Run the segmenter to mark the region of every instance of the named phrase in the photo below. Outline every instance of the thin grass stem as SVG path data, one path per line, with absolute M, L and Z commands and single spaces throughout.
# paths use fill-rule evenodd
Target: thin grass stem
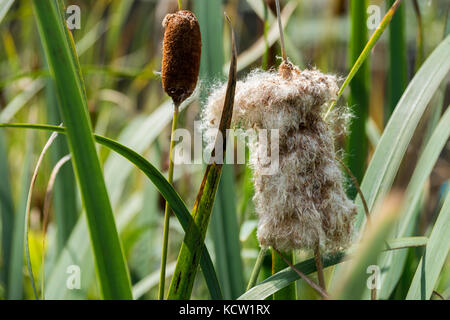
M 163 240 L 162 253 L 160 273 L 160 279 L 158 295 L 158 300 L 163 300 L 164 298 L 165 283 L 166 271 L 167 258 L 168 250 L 168 243 L 170 220 L 170 215 L 171 211 L 168 203 L 166 200 L 165 207 L 164 223 Z M 179 105 L 174 105 L 173 119 L 172 124 L 171 139 L 169 155 L 168 181 L 171 185 L 173 182 L 173 173 L 174 169 L 173 156 L 173 149 L 175 145 L 174 134 L 177 127 L 179 111 Z
M 365 199 L 364 195 L 356 178 L 353 174 L 352 172 L 344 162 L 337 157 L 336 156 L 336 160 L 340 163 L 351 179 L 361 199 L 364 209 L 367 221 L 369 222 L 370 220 L 370 215 L 366 199 Z
M 320 245 L 318 242 L 314 250 L 315 261 L 316 265 L 319 284 L 322 288 L 324 290 L 326 290 L 326 285 L 323 270 L 323 265 L 320 250 Z
M 71 155 L 69 154 L 62 158 L 57 162 L 52 170 L 48 184 L 45 196 L 43 211 L 43 221 L 42 223 L 43 227 L 42 248 L 41 271 L 41 299 L 45 301 L 45 249 L 47 229 L 48 224 L 49 212 L 51 203 L 52 193 L 58 172 L 60 171 L 61 167 L 71 159 Z
M 277 19 L 279 28 L 280 38 L 281 49 L 282 57 L 283 61 L 287 61 L 286 51 L 285 48 L 284 35 L 282 23 L 281 19 L 280 6 L 279 0 L 274 1 L 276 2 Z
M 24 231 L 25 237 L 24 241 L 25 243 L 25 252 L 27 267 L 29 274 L 31 282 L 33 293 L 36 300 L 40 300 L 38 295 L 32 268 L 30 253 L 29 240 L 29 223 L 31 211 L 31 203 L 33 192 L 33 188 L 36 182 L 37 176 L 44 157 L 47 151 L 50 147 L 56 138 L 58 133 L 54 132 L 51 135 L 40 154 L 34 170 L 30 184 L 26 205 L 25 222 Z
M 267 251 L 267 248 L 262 248 L 259 252 L 258 256 L 255 263 L 254 267 L 252 271 L 248 285 L 246 291 L 250 290 L 256 283 L 258 277 L 262 266 L 263 261 Z

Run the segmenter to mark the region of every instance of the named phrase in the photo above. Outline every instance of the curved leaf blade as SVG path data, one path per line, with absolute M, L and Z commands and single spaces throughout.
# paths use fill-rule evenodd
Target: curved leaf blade
M 161 194 L 169 203 L 185 232 L 192 218 L 185 204 L 173 187 L 167 180 L 162 173 L 143 157 L 131 149 L 111 139 L 94 134 L 95 140 L 99 143 L 121 155 L 132 163 L 137 167 L 150 179 Z M 200 264 L 202 268 L 204 277 L 208 286 L 212 299 L 219 300 L 223 299 L 215 270 L 210 255 L 205 245 L 201 254 Z M 52 131 L 66 134 L 64 127 L 48 125 L 30 124 L 0 124 L 0 128 L 19 128 Z M 76 231 L 84 226 L 85 222 L 83 218 L 81 225 L 79 223 L 73 233 L 80 234 L 79 241 L 83 235 Z M 71 254 L 69 251 L 65 254 Z
M 440 272 L 444 264 L 450 248 L 450 241 L 448 241 L 448 232 L 450 229 L 450 193 L 448 193 L 446 199 L 431 233 L 425 252 L 420 262 L 407 295 L 406 299 L 409 300 L 429 299 L 431 296 L 434 288 L 439 277 Z

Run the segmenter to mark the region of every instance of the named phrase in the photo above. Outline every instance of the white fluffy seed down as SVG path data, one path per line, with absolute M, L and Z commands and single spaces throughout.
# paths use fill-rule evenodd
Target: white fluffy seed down
M 279 170 L 273 175 L 263 175 L 264 164 L 259 160 L 261 151 L 270 150 L 270 146 L 259 142 L 250 143 L 250 164 L 253 170 L 255 191 L 254 202 L 259 220 L 257 236 L 262 247 L 273 246 L 280 250 L 300 249 L 314 249 L 318 243 L 323 251 L 332 252 L 348 246 L 351 238 L 353 219 L 356 213 L 356 206 L 347 197 L 343 188 L 343 176 L 336 161 L 333 136 L 340 133 L 346 127 L 345 120 L 349 118 L 347 112 L 338 112 L 329 117 L 329 122 L 323 121 L 323 114 L 328 102 L 336 98 L 338 90 L 336 76 L 322 74 L 319 70 L 300 70 L 291 64 L 283 63 L 278 72 L 255 71 L 249 74 L 246 79 L 237 83 L 232 124 L 243 129 L 279 129 Z M 214 132 L 208 135 L 206 128 L 218 127 L 223 107 L 226 87 L 214 89 L 202 114 L 202 123 L 208 145 L 213 143 L 215 138 Z

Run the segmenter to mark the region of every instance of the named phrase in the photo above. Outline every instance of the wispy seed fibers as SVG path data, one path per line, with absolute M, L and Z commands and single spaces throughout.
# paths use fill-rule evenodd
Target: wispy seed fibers
M 336 251 L 350 244 L 352 229 L 352 222 L 356 213 L 356 206 L 347 198 L 343 186 L 344 179 L 335 157 L 334 138 L 335 122 L 348 117 L 346 112 L 341 112 L 342 117 L 334 116 L 325 121 L 323 117 L 327 103 L 336 98 L 338 89 L 336 76 L 323 74 L 317 70 L 301 70 L 288 62 L 283 62 L 278 72 L 253 71 L 244 80 L 237 83 L 233 120 L 233 124 L 244 129 L 279 129 L 279 170 L 273 175 L 263 175 L 265 163 L 261 161 L 266 154 L 266 150 L 271 150 L 270 141 L 250 142 L 250 165 L 253 170 L 255 191 L 254 200 L 259 221 L 257 237 L 262 247 L 272 246 L 283 251 L 300 248 L 307 249 L 315 249 L 319 243 L 323 251 Z M 217 126 L 220 119 L 225 91 L 223 87 L 213 92 L 202 115 L 204 129 Z M 212 137 L 207 137 L 208 143 L 212 142 Z

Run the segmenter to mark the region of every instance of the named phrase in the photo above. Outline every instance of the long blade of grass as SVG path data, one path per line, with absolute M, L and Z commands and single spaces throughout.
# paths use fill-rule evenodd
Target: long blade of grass
M 194 221 L 190 223 L 181 247 L 177 262 L 176 268 L 169 288 L 168 299 L 188 299 L 190 298 L 201 253 L 203 249 L 203 245 L 210 218 L 213 208 L 215 198 L 222 171 L 222 164 L 214 162 L 207 166 L 192 212 L 192 216 Z M 236 85 L 236 72 L 237 56 L 234 32 L 232 29 L 232 51 L 228 82 L 223 111 L 219 127 L 219 134 L 223 137 L 222 146 L 216 144 L 216 148 L 222 148 L 216 151 L 221 151 L 222 161 L 225 153 L 228 140 L 226 130 L 230 128 L 232 114 L 233 110 Z
M 428 241 L 424 254 L 421 259 L 408 292 L 406 299 L 411 300 L 426 299 L 430 298 L 448 254 L 450 247 L 450 243 L 448 240 L 448 232 L 450 229 L 450 193 L 448 193 Z
M 415 222 L 419 213 L 420 201 L 423 188 L 437 160 L 450 136 L 450 108 L 448 108 L 429 140 L 418 161 L 406 190 L 406 201 L 399 220 L 398 226 L 395 231 L 393 237 L 408 237 L 413 234 L 414 230 Z M 405 265 L 407 252 L 403 251 L 398 251 L 394 252 L 388 252 L 382 256 L 378 263 L 382 271 L 380 279 L 381 290 L 379 295 L 381 299 L 388 299 L 399 280 Z
M 39 32 L 43 42 L 50 70 L 55 80 L 61 105 L 60 110 L 62 118 L 67 127 L 69 146 L 73 159 L 76 177 L 79 184 L 83 202 L 85 208 L 94 255 L 97 274 L 102 295 L 106 299 L 132 299 L 130 281 L 107 192 L 98 158 L 95 149 L 91 126 L 87 111 L 87 101 L 73 42 L 67 28 L 64 24 L 56 1 L 34 1 L 33 6 L 37 20 Z
M 345 89 L 361 67 L 380 37 L 391 21 L 397 9 L 401 2 L 401 0 L 397 0 L 386 14 L 371 37 L 353 66 L 341 87 L 339 91 L 336 99 L 330 106 L 324 118 L 326 118 L 331 111 L 339 100 L 343 93 Z
M 368 149 L 368 143 L 366 133 L 366 125 L 369 111 L 370 93 L 370 73 L 369 56 L 355 75 L 349 85 L 351 90 L 349 101 L 354 117 L 350 124 L 349 130 L 350 134 L 347 138 L 346 155 L 347 153 L 346 162 L 348 167 L 360 184 L 365 172 Z M 351 28 L 350 51 L 350 64 L 353 65 L 357 60 L 368 40 L 367 15 L 368 0 L 351 0 Z M 353 199 L 356 195 L 357 191 L 353 184 L 349 183 L 348 195 Z
M 53 198 L 57 235 L 56 252 L 59 254 L 64 247 L 78 219 L 78 210 L 76 189 L 72 163 L 70 161 L 67 166 L 62 167 L 55 181 L 54 195 Z M 45 96 L 47 104 L 47 116 L 50 123 L 56 125 L 61 123 L 61 119 L 59 113 L 59 109 L 55 84 L 53 79 L 49 78 L 46 85 L 45 92 Z M 58 161 L 64 156 L 70 152 L 65 137 L 63 137 L 55 140 L 53 148 L 50 151 L 51 165 L 55 166 Z
M 187 231 L 188 226 L 192 218 L 186 206 L 183 201 L 164 176 L 149 162 L 142 156 L 131 149 L 111 139 L 98 135 L 94 135 L 95 140 L 99 143 L 109 148 L 125 158 L 137 167 L 150 179 L 161 194 L 169 203 L 184 230 Z M 207 248 L 204 245 L 201 255 L 201 261 L 200 261 L 204 276 L 213 299 L 222 299 L 222 296 L 215 271 Z M 66 133 L 65 128 L 51 125 L 27 124 L 0 124 L 0 128 L 20 128 L 51 131 L 62 133 Z M 83 227 L 80 223 L 74 231 L 75 235 L 79 234 L 79 242 L 83 234 L 77 230 Z M 74 244 L 74 249 L 77 248 Z M 47 298 L 50 296 L 46 294 Z
M 421 237 L 409 237 L 399 238 L 388 240 L 385 242 L 386 246 L 384 250 L 385 251 L 393 251 L 401 249 L 409 248 L 426 246 L 428 239 L 427 237 L 423 237 L 419 236 Z

